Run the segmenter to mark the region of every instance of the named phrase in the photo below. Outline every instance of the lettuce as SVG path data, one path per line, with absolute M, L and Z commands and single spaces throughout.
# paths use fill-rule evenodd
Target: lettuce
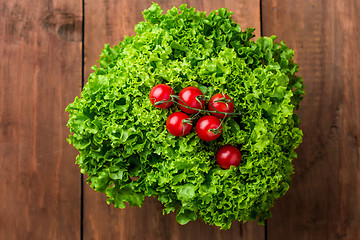
M 231 18 L 232 13 L 222 8 L 207 15 L 185 5 L 169 10 L 165 15 L 159 5 L 154 4 L 143 12 L 145 20 L 135 26 L 136 36 L 127 37 L 112 49 L 107 43 L 100 56 L 99 68 L 95 66 L 81 94 L 65 109 L 70 113 L 68 124 L 71 134 L 68 140 L 79 152 L 76 161 L 82 172 L 88 175 L 88 181 L 94 190 L 107 193 L 107 203 L 123 209 L 126 202 L 131 206 L 141 206 L 146 196 L 156 197 L 164 205 L 163 214 L 176 211 L 176 219 L 181 225 L 199 218 L 208 223 L 228 230 L 234 220 L 241 221 L 258 220 L 260 224 L 271 215 L 270 211 L 275 199 L 284 195 L 289 188 L 293 171 L 292 159 L 297 157 L 294 151 L 302 141 L 302 132 L 299 128 L 299 119 L 295 113 L 304 94 L 303 79 L 295 75 L 299 66 L 292 61 L 294 52 L 283 43 L 275 43 L 276 36 L 258 38 L 256 42 L 252 41 L 254 29 L 249 28 L 244 31 Z M 174 137 L 167 132 L 165 124 L 167 116 L 179 110 L 176 106 L 163 110 L 152 107 L 148 97 L 150 90 L 153 86 L 162 83 L 168 84 L 177 92 L 188 86 L 197 86 L 208 96 L 222 91 L 232 98 L 242 115 L 226 120 L 221 138 L 211 142 L 205 142 L 199 139 L 194 132 L 182 138 Z M 232 144 L 242 150 L 242 163 L 225 171 L 219 167 L 215 160 L 216 150 L 226 144 Z

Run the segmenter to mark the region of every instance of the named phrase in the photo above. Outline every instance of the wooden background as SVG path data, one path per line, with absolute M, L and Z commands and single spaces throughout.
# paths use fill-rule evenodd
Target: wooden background
M 307 94 L 298 112 L 302 121 L 301 127 L 304 132 L 303 143 L 298 150 L 298 159 L 294 161 L 296 173 L 293 177 L 293 185 L 285 196 L 275 202 L 272 216 L 264 227 L 253 223 L 234 223 L 230 230 L 222 231 L 198 221 L 182 226 L 176 223 L 174 215 L 161 216 L 161 204 L 148 198 L 142 208 L 115 209 L 105 204 L 105 196 L 92 190 L 83 180 L 75 163 L 76 150 L 65 141 L 69 133 L 65 126 L 68 118 L 63 109 L 80 93 L 82 85 L 91 71 L 90 66 L 96 63 L 104 43 L 117 44 L 126 35 L 134 34 L 134 25 L 142 19 L 141 10 L 150 7 L 152 0 L 38 0 L 0 0 L 0 239 L 72 239 L 76 240 L 105 239 L 157 239 L 161 240 L 214 239 L 276 240 L 360 239 L 360 22 L 360 0 L 206 0 L 194 1 L 162 0 L 157 2 L 165 9 L 185 3 L 198 9 L 209 11 L 225 6 L 234 13 L 234 19 L 243 27 L 256 27 L 256 35 L 277 35 L 295 50 L 295 59 L 301 66 L 300 73 L 305 81 Z

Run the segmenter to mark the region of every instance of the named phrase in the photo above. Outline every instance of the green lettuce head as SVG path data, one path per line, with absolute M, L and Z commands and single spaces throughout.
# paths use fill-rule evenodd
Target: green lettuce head
M 208 15 L 183 5 L 164 14 L 159 5 L 155 4 L 143 12 L 145 21 L 135 25 L 136 35 L 127 38 L 112 48 L 105 44 L 99 60 L 100 68 L 95 66 L 81 94 L 66 109 L 70 114 L 68 125 L 72 134 L 68 140 L 80 152 L 75 161 L 88 176 L 87 180 L 96 191 L 105 192 L 108 197 L 107 203 L 123 209 L 126 201 L 131 206 L 142 206 L 145 196 L 155 196 L 164 206 L 164 213 L 176 212 L 176 219 L 181 225 L 199 218 L 207 223 L 229 229 L 233 220 L 241 221 L 257 220 L 261 223 L 271 215 L 269 211 L 275 199 L 284 195 L 290 186 L 293 170 L 292 159 L 297 156 L 294 150 L 302 141 L 302 132 L 299 128 L 299 117 L 294 113 L 304 95 L 302 78 L 295 76 L 299 66 L 292 61 L 294 52 L 283 43 L 274 43 L 275 37 L 260 37 L 256 42 L 252 41 L 254 29 L 249 28 L 244 31 L 231 18 L 232 13 L 224 9 L 213 11 Z M 178 93 L 183 87 L 196 86 L 208 97 L 220 92 L 230 95 L 242 116 L 231 117 L 224 122 L 222 135 L 216 141 L 204 142 L 193 131 L 185 137 L 175 137 L 168 133 L 165 123 L 168 115 L 180 109 L 174 105 L 168 109 L 157 109 L 149 102 L 149 93 L 152 87 L 161 83 L 169 85 Z M 242 160 L 239 166 L 225 170 L 220 168 L 215 159 L 217 149 L 227 144 L 236 146 L 241 150 Z

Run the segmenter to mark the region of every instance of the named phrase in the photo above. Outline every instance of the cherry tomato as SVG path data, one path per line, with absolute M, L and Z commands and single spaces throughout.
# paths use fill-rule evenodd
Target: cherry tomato
M 166 123 L 167 130 L 173 135 L 178 137 L 187 135 L 190 131 L 192 127 L 190 118 L 187 114 L 180 112 L 175 112 L 170 115 L 167 120 Z
M 207 115 L 208 116 L 204 116 L 199 119 L 196 125 L 196 130 L 197 134 L 202 140 L 207 141 L 212 141 L 216 139 L 220 136 L 222 132 L 222 128 L 221 121 L 217 118 L 213 116 Z
M 190 86 L 185 88 L 181 90 L 179 94 L 179 98 L 178 102 L 181 110 L 186 113 L 193 114 L 198 112 L 197 110 L 193 110 L 186 107 L 189 107 L 201 110 L 205 104 L 204 96 L 202 92 L 198 88 Z
M 174 102 L 170 101 L 170 95 L 173 95 L 174 93 L 173 89 L 169 86 L 165 84 L 158 84 L 151 89 L 149 96 L 150 102 L 156 107 L 162 109 L 170 107 L 173 103 Z M 162 101 L 164 101 L 164 103 L 159 103 L 161 104 L 157 103 Z
M 216 160 L 220 167 L 224 169 L 229 169 L 231 165 L 232 166 L 238 166 L 240 163 L 241 159 L 241 155 L 240 151 L 236 147 L 229 145 L 225 145 L 219 149 L 216 155 Z
M 212 96 L 209 102 L 208 107 L 209 110 L 212 111 L 216 110 L 221 112 L 228 113 L 233 113 L 234 111 L 234 104 L 232 100 L 229 96 L 225 94 L 220 93 Z M 213 115 L 219 118 L 223 119 L 225 118 L 225 114 L 217 113 L 210 113 Z M 227 117 L 229 116 L 228 114 Z

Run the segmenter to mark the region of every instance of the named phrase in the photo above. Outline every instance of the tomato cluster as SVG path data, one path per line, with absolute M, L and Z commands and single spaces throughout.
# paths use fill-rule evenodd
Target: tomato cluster
M 211 97 L 208 104 L 208 110 L 204 110 L 206 98 L 199 88 L 191 86 L 187 87 L 181 90 L 178 96 L 174 94 L 173 88 L 165 84 L 158 84 L 151 89 L 149 96 L 150 102 L 156 107 L 161 109 L 168 108 L 174 103 L 178 104 L 182 112 L 173 112 L 168 118 L 166 122 L 166 127 L 170 134 L 179 137 L 184 136 L 190 133 L 195 118 L 202 112 L 212 114 L 203 116 L 197 121 L 195 130 L 200 139 L 207 141 L 212 141 L 218 138 L 222 132 L 222 121 L 234 113 L 235 106 L 232 100 L 228 95 L 221 93 L 216 94 Z M 217 153 L 216 158 L 217 161 L 220 166 L 225 169 L 229 169 L 231 165 L 238 166 L 241 160 L 241 152 L 234 146 L 227 145 L 220 148 Z M 191 117 L 187 114 L 195 114 Z

